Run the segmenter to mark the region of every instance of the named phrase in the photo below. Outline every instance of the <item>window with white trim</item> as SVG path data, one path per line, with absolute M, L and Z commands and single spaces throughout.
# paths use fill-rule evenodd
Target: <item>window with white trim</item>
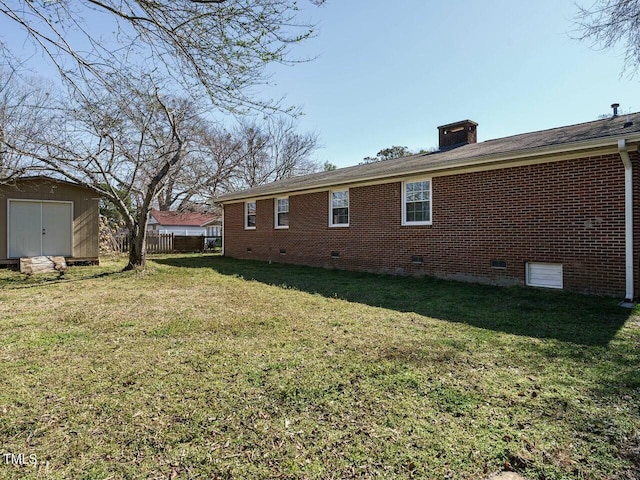
M 245 229 L 256 229 L 256 201 L 246 201 L 245 204 Z
M 274 217 L 275 228 L 280 229 L 289 228 L 289 197 L 284 197 L 282 198 L 276 198 L 275 201 L 275 219 Z
M 329 225 L 333 227 L 338 226 L 344 227 L 349 226 L 349 189 L 345 190 L 335 191 L 330 192 L 330 212 Z
M 429 225 L 432 223 L 431 212 L 431 179 L 421 179 L 403 182 L 402 225 Z

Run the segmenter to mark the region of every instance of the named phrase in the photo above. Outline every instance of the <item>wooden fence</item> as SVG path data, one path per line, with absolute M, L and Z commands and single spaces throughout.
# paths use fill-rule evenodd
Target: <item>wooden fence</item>
M 147 234 L 146 241 L 146 245 L 147 253 L 166 253 L 189 252 L 215 251 L 221 247 L 221 237 L 188 236 L 169 234 Z M 114 235 L 117 251 L 124 253 L 129 252 L 129 237 L 125 234 Z
M 146 238 L 146 245 L 147 253 L 171 253 L 174 248 L 174 234 L 164 234 L 150 235 L 148 234 Z

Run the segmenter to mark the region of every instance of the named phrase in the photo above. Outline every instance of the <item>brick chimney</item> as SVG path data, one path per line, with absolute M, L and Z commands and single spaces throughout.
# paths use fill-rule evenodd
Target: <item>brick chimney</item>
M 439 130 L 439 150 L 446 150 L 468 144 L 477 143 L 477 132 L 476 128 L 478 124 L 470 120 L 461 121 L 437 127 Z

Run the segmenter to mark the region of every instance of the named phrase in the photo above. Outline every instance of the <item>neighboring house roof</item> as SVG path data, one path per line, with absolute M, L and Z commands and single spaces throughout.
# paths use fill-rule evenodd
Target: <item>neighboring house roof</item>
M 190 212 L 162 211 L 152 210 L 149 217 L 153 217 L 158 224 L 164 226 L 174 226 L 197 227 L 207 226 L 219 220 L 219 216 L 214 214 L 210 214 Z
M 640 113 L 633 113 L 575 125 L 567 126 L 464 145 L 453 149 L 337 169 L 337 170 L 290 178 L 221 196 L 217 200 L 222 203 L 249 198 L 297 192 L 321 188 L 436 171 L 468 166 L 502 162 L 532 157 L 616 145 L 620 137 L 635 142 L 640 141 Z

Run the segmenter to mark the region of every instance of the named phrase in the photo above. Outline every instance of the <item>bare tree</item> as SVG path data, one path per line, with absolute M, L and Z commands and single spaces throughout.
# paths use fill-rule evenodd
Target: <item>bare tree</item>
M 214 126 L 208 122 L 203 122 L 197 132 L 196 140 L 183 161 L 179 172 L 167 180 L 160 191 L 158 198 L 158 203 L 160 210 L 184 210 L 188 209 L 195 210 L 210 209 L 215 198 L 227 190 L 229 179 L 233 178 L 242 164 L 242 155 L 239 140 L 224 128 Z
M 317 147 L 318 143 L 316 134 L 298 132 L 294 121 L 290 118 L 279 117 L 262 123 L 254 122 L 241 122 L 236 129 L 228 130 L 218 127 L 214 127 L 203 121 L 199 126 L 198 132 L 181 162 L 180 171 L 165 182 L 159 195 L 158 202 L 160 210 L 179 209 L 200 209 L 206 206 L 210 207 L 217 196 L 228 191 L 262 184 L 288 177 L 318 171 L 323 167 L 311 158 Z
M 240 125 L 237 131 L 240 141 L 243 160 L 241 168 L 229 187 L 233 189 L 245 188 L 267 183 L 294 176 L 310 173 L 321 170 L 322 166 L 311 158 L 318 146 L 318 139 L 315 133 L 298 133 L 295 124 L 290 118 L 279 117 L 265 124 L 259 124 L 255 122 L 245 122 Z
M 5 142 L 10 150 L 30 158 L 30 167 L 57 177 L 65 178 L 91 189 L 110 201 L 122 216 L 130 236 L 129 269 L 144 265 L 146 253 L 145 244 L 148 213 L 164 182 L 174 174 L 184 156 L 186 146 L 190 141 L 191 130 L 183 126 L 189 124 L 188 115 L 192 114 L 191 101 L 162 97 L 154 84 L 149 81 L 138 80 L 130 83 L 112 85 L 99 96 L 94 88 L 93 98 L 89 100 L 87 95 L 75 95 L 64 99 L 54 108 L 50 109 L 47 124 L 55 127 L 41 130 L 28 138 L 20 138 L 20 143 Z
M 620 44 L 624 48 L 625 62 L 625 69 L 634 74 L 640 66 L 640 0 L 597 0 L 589 9 L 578 5 L 579 11 L 576 21 L 579 33 L 577 39 L 589 41 L 595 46 L 608 49 Z
M 38 116 L 23 125 L 19 116 L 7 116 L 7 125 L 11 134 L 3 139 L 2 145 L 21 168 L 10 168 L 12 172 L 35 171 L 70 180 L 93 190 L 105 199 L 118 211 L 130 235 L 129 269 L 144 265 L 146 232 L 148 213 L 157 202 L 162 210 L 171 207 L 180 209 L 210 207 L 217 196 L 229 190 L 270 181 L 319 168 L 310 156 L 318 144 L 314 135 L 297 133 L 292 118 L 261 124 L 242 124 L 232 132 L 215 126 L 200 114 L 196 102 L 189 99 L 162 96 L 156 85 L 147 76 L 125 82 L 119 80 L 98 93 L 94 86 L 91 97 L 72 92 L 53 101 L 45 94 L 48 103 L 35 100 L 38 110 L 26 108 L 29 91 L 25 90 L 24 97 L 17 98 L 9 80 L 6 89 L 26 112 L 37 112 Z M 6 98 L 0 112 L 10 111 L 12 104 Z
M 41 79 L 21 76 L 17 71 L 8 69 L 0 69 L 0 182 L 7 182 L 28 172 L 30 165 L 29 159 L 14 150 L 8 148 L 6 143 L 20 145 L 21 139 L 29 139 L 47 127 L 42 117 L 49 104 L 49 85 Z M 27 87 L 30 83 L 33 87 Z
M 291 63 L 289 47 L 313 35 L 311 26 L 297 21 L 298 9 L 296 0 L 62 0 L 37 2 L 29 0 L 0 1 L 0 20 L 13 22 L 24 30 L 36 50 L 54 65 L 70 91 L 70 100 L 60 104 L 46 125 L 55 125 L 55 135 L 46 132 L 10 139 L 3 133 L 3 145 L 21 158 L 30 158 L 29 168 L 42 170 L 86 186 L 113 202 L 123 216 L 132 238 L 128 269 L 144 265 L 147 213 L 160 192 L 173 195 L 170 181 L 180 168 L 184 168 L 193 130 L 184 128 L 189 122 L 182 115 L 188 115 L 175 92 L 185 92 L 193 99 L 206 92 L 210 108 L 236 113 L 248 109 L 257 109 L 266 112 L 282 111 L 280 103 L 256 98 L 252 87 L 268 81 L 264 67 L 273 62 Z M 6 62 L 16 57 L 7 44 L 0 42 Z M 123 195 L 135 199 L 132 209 L 123 200 Z M 115 35 L 99 34 L 111 30 Z

